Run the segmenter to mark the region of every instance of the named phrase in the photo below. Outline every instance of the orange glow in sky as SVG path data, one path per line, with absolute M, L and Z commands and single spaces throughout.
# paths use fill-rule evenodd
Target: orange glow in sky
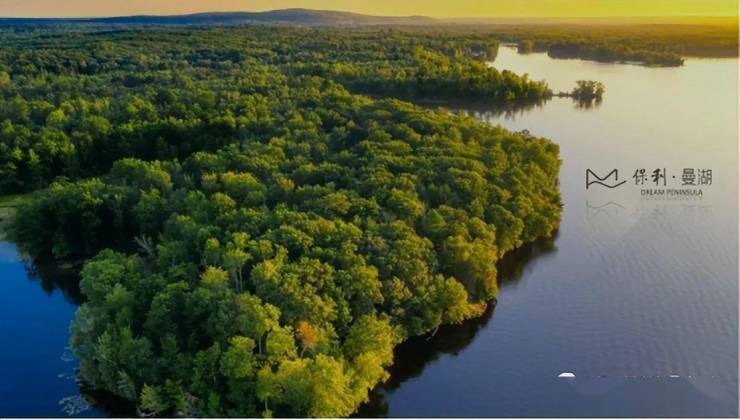
M 179 14 L 216 11 L 260 11 L 289 8 L 303 8 L 347 11 L 377 15 L 421 15 L 439 17 L 499 17 L 530 16 L 551 17 L 668 16 L 738 16 L 738 0 L 400 0 L 184 0 L 0 0 L 0 16 L 11 17 L 31 16 L 60 17 L 115 16 L 142 14 Z

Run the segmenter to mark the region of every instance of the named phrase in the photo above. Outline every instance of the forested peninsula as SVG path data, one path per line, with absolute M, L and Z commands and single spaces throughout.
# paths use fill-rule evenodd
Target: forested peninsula
M 561 212 L 558 147 L 549 141 L 439 110 L 428 110 L 395 98 L 465 96 L 503 102 L 536 98 L 548 93 L 547 84 L 486 66 L 483 61 L 495 55 L 498 44 L 476 36 L 346 31 L 280 27 L 201 28 L 98 31 L 74 27 L 6 31 L 0 39 L 0 188 L 4 194 L 35 191 L 21 201 L 8 233 L 23 251 L 36 258 L 85 259 L 79 286 L 85 298 L 72 325 L 71 345 L 80 360 L 78 377 L 88 386 L 132 402 L 140 415 L 233 416 L 349 416 L 366 400 L 370 389 L 387 378 L 395 346 L 407 338 L 479 315 L 497 294 L 496 262 L 507 252 L 557 230 Z

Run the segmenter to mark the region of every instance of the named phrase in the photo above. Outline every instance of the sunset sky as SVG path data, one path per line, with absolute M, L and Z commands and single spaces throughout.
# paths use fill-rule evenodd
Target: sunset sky
M 738 0 L 436 0 L 238 0 L 22 0 L 0 0 L 0 16 L 11 17 L 68 17 L 113 16 L 140 14 L 180 14 L 213 11 L 259 11 L 289 8 L 304 8 L 348 11 L 378 15 L 422 15 L 438 17 L 503 17 L 526 16 L 557 17 L 611 16 L 733 16 L 738 14 Z

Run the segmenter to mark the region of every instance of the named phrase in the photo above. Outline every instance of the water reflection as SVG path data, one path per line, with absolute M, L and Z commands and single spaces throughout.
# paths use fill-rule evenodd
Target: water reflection
M 45 383 L 50 387 L 64 389 L 67 394 L 56 402 L 58 411 L 33 411 L 23 407 L 12 407 L 20 413 L 38 413 L 45 416 L 62 414 L 72 417 L 102 416 L 125 417 L 137 417 L 135 407 L 128 402 L 114 395 L 94 390 L 79 381 L 77 377 L 77 358 L 72 349 L 65 344 L 68 339 L 67 328 L 59 327 L 54 330 L 55 335 L 53 342 L 44 342 L 44 346 L 55 348 L 65 345 L 59 357 L 60 364 L 55 367 L 56 371 L 41 372 L 45 377 Z M 48 260 L 23 261 L 12 247 L 8 246 L 0 250 L 7 250 L 7 262 L 22 267 L 28 281 L 41 287 L 47 297 L 52 298 L 62 296 L 67 305 L 68 311 L 59 322 L 68 325 L 74 315 L 74 309 L 85 301 L 79 287 L 79 283 L 81 264 L 77 262 L 60 263 Z M 29 293 L 25 303 L 43 309 L 49 306 L 49 302 L 45 300 L 35 303 L 30 301 L 31 297 L 34 301 L 43 299 L 41 294 Z M 53 379 L 47 375 L 55 374 Z M 39 332 L 31 331 L 34 336 Z M 4 270 L 0 266 L 0 274 Z M 72 390 L 77 392 L 69 394 Z M 31 340 L 30 335 L 26 340 Z M 61 313 L 56 316 L 62 317 Z
M 89 405 L 87 397 L 80 393 L 76 378 L 77 360 L 68 345 L 69 337 L 69 325 L 82 298 L 79 291 L 77 277 L 78 272 L 73 266 L 61 267 L 47 263 L 31 263 L 24 260 L 13 244 L 0 241 L 0 317 L 7 322 L 0 323 L 0 334 L 10 345 L 0 346 L 0 369 L 4 378 L 0 383 L 0 394 L 8 398 L 0 398 L 0 417 L 38 416 L 55 417 L 67 415 L 79 417 L 100 416 L 104 414 Z
M 79 273 L 80 267 L 73 264 L 60 264 L 50 261 L 34 261 L 25 263 L 26 272 L 30 281 L 38 282 L 41 287 L 47 295 L 51 295 L 57 290 L 62 293 L 66 301 L 75 305 L 80 305 L 84 300 L 79 287 Z
M 601 106 L 603 100 L 600 96 L 599 98 L 593 98 L 589 99 L 583 98 L 572 98 L 575 108 L 581 110 L 589 110 L 597 108 Z
M 394 352 L 394 363 L 389 369 L 390 379 L 372 390 L 369 397 L 369 401 L 361 406 L 354 416 L 362 418 L 373 417 L 387 417 L 389 413 L 389 405 L 385 398 L 386 393 L 397 389 L 405 382 L 421 375 L 427 366 L 435 362 L 443 354 L 457 355 L 471 343 L 479 331 L 486 327 L 494 315 L 496 303 L 494 300 L 480 317 L 468 320 L 458 325 L 447 325 L 440 327 L 436 333 L 411 338 L 397 347 Z M 521 279 L 529 262 L 543 255 L 555 253 L 557 249 L 555 244 L 558 234 L 551 238 L 541 239 L 506 254 L 497 264 L 500 288 L 503 293 L 508 285 L 513 285 Z
M 458 114 L 468 115 L 484 121 L 501 119 L 508 120 L 515 120 L 532 112 L 543 109 L 550 101 L 572 101 L 574 109 L 581 111 L 589 111 L 598 109 L 603 103 L 603 98 L 585 99 L 579 99 L 566 96 L 553 96 L 552 98 L 528 101 L 516 102 L 500 106 L 492 106 L 488 104 L 477 102 L 449 101 L 442 103 L 438 102 L 430 103 L 417 103 L 420 105 L 431 108 L 441 107 L 448 110 L 453 113 Z
M 627 210 L 625 207 L 620 204 L 613 201 L 609 201 L 605 203 L 596 205 L 586 200 L 587 218 L 589 219 L 596 218 L 602 216 L 612 219 L 619 217 L 623 212 Z
M 89 404 L 97 410 L 104 412 L 106 416 L 114 418 L 132 418 L 141 417 L 142 415 L 137 409 L 135 404 L 121 397 L 106 391 L 98 390 L 86 385 L 85 383 L 79 382 L 80 394 Z
M 533 100 L 519 101 L 497 106 L 492 106 L 486 103 L 472 101 L 451 101 L 431 103 L 419 103 L 420 105 L 428 107 L 442 107 L 452 112 L 472 116 L 481 119 L 488 117 L 502 117 L 506 119 L 513 119 L 534 110 L 542 109 L 552 98 Z

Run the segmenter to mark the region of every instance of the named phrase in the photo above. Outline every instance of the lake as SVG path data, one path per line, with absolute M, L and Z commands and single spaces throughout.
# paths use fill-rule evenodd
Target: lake
M 547 80 L 556 92 L 570 90 L 578 79 L 600 80 L 607 87 L 603 102 L 589 108 L 558 97 L 538 106 L 509 110 L 491 109 L 459 110 L 508 128 L 550 138 L 560 145 L 563 163 L 560 182 L 564 206 L 562 223 L 557 237 L 523 248 L 502 260 L 499 302 L 478 319 L 440 329 L 433 337 L 416 337 L 398 348 L 390 382 L 374 390 L 372 398 L 358 413 L 367 416 L 643 416 L 737 416 L 738 381 L 737 162 L 737 59 L 689 59 L 681 68 L 649 68 L 640 66 L 551 59 L 544 54 L 518 55 L 513 48 L 501 47 L 495 66 Z M 33 269 L 21 260 L 12 244 L 0 243 L 0 325 L 5 344 L 1 349 L 0 416 L 105 416 L 104 410 L 86 407 L 73 376 L 76 361 L 67 347 L 68 329 L 80 298 L 70 274 L 51 269 Z M 684 169 L 694 169 L 695 183 L 709 181 L 707 170 L 711 170 L 711 184 L 683 188 Z M 612 189 L 594 183 L 586 190 L 587 169 L 613 185 L 627 181 Z M 663 196 L 643 192 L 657 190 L 702 190 L 702 196 L 666 192 Z M 635 170 L 645 169 L 645 185 L 636 185 Z M 651 180 L 655 169 L 665 176 L 657 186 Z M 563 372 L 573 373 L 576 378 L 557 378 Z M 616 168 L 617 179 L 605 177 Z

